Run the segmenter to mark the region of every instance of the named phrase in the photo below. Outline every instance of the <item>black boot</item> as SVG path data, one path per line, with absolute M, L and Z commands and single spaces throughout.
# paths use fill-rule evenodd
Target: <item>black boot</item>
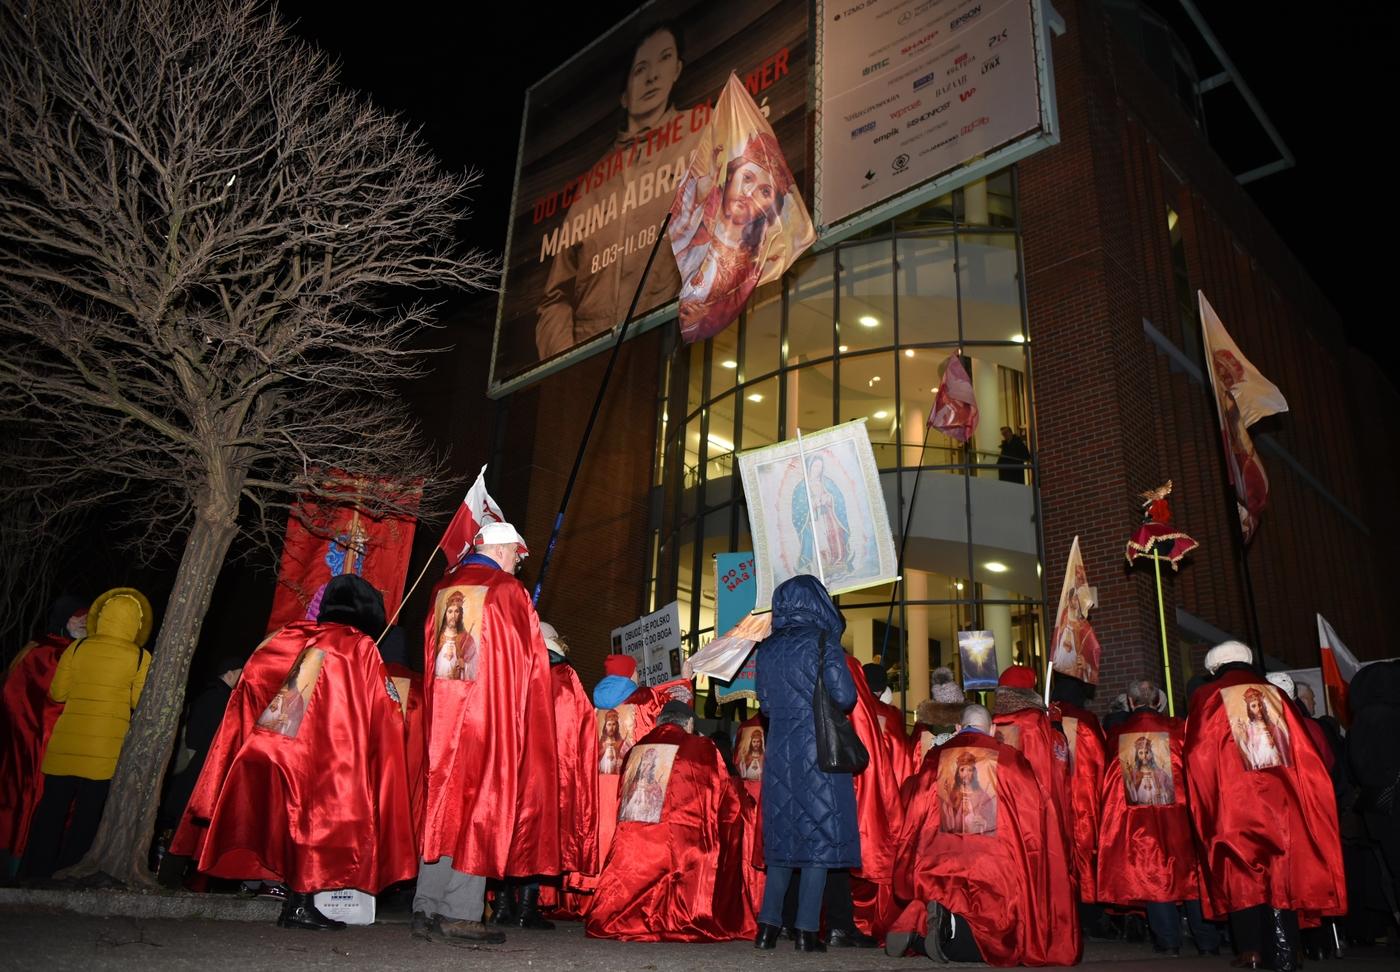
M 502 882 L 497 888 L 493 899 L 491 921 L 492 925 L 516 925 L 519 917 L 519 906 L 517 901 L 518 887 L 508 882 Z
M 827 952 L 827 947 L 821 940 L 818 932 L 798 929 L 795 950 L 801 952 Z
M 762 923 L 758 923 L 757 932 L 754 942 L 754 948 L 761 950 L 770 950 L 775 949 L 781 930 L 778 926 Z
M 295 892 L 289 890 L 277 922 L 278 927 L 312 930 L 342 930 L 347 926 L 344 922 L 328 918 L 315 908 L 312 894 Z
M 539 912 L 538 906 L 540 887 L 538 883 L 530 883 L 519 888 L 519 913 L 517 923 L 519 927 L 523 928 L 541 930 L 554 930 L 554 923 L 542 917 Z
M 1301 964 L 1298 960 L 1298 943 L 1299 933 L 1296 912 L 1271 908 L 1269 917 L 1266 924 L 1267 942 L 1264 952 L 1266 963 L 1276 972 L 1297 972 Z

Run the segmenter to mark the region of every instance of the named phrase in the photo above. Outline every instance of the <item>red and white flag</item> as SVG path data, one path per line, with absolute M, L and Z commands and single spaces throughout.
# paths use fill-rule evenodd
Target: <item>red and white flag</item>
M 681 278 L 678 312 L 681 335 L 687 344 L 713 336 L 734 322 L 756 287 L 778 279 L 815 239 L 815 229 L 772 128 L 737 75 L 731 74 L 691 157 L 687 171 L 678 184 L 667 229 Z
M 487 491 L 484 476 L 487 466 L 484 465 L 453 518 L 438 545 L 453 566 L 467 555 L 473 540 L 484 525 L 491 522 L 505 522 L 505 518 L 498 505 Z
M 1230 480 L 1235 490 L 1243 538 L 1247 543 L 1251 538 L 1267 500 L 1268 482 L 1262 463 L 1247 431 L 1256 421 L 1273 414 L 1288 411 L 1288 405 L 1280 390 L 1254 367 L 1231 338 L 1203 293 L 1197 291 L 1205 345 L 1207 370 L 1216 401 Z
M 1349 684 L 1361 665 L 1354 655 L 1350 652 L 1331 626 L 1319 612 L 1317 619 L 1320 653 L 1320 665 L 1326 689 L 1328 711 L 1345 725 L 1350 723 L 1348 700 Z
M 1097 589 L 1089 585 L 1079 545 L 1079 539 L 1077 535 L 1073 541 L 1066 568 L 1052 636 L 1050 666 L 1057 673 L 1076 678 L 1090 684 L 1098 684 L 1102 648 L 1088 619 L 1088 613 L 1097 603 Z M 1047 675 L 1046 684 L 1047 702 L 1050 688 L 1050 680 Z
M 977 427 L 979 414 L 971 381 L 958 353 L 951 354 L 945 363 L 943 376 L 937 391 L 933 410 L 927 424 L 955 440 L 964 443 L 970 441 Z

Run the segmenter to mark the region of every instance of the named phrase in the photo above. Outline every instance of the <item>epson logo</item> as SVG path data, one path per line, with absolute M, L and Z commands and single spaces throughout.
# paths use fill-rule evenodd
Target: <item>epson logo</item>
M 913 83 L 913 90 L 916 91 L 934 81 L 937 75 L 936 71 L 927 74 L 917 79 Z
M 883 142 L 899 134 L 899 129 L 895 128 L 876 137 L 873 141 L 876 144 Z
M 860 127 L 852 130 L 851 135 L 852 140 L 868 132 L 873 130 L 877 127 L 877 123 L 875 121 L 871 121 Z
M 906 123 L 906 128 L 912 128 L 920 124 L 933 118 L 938 114 L 950 107 L 951 101 L 946 101 L 941 104 L 912 119 Z
M 981 5 L 979 4 L 950 21 L 950 30 L 956 30 L 979 15 L 981 11 Z

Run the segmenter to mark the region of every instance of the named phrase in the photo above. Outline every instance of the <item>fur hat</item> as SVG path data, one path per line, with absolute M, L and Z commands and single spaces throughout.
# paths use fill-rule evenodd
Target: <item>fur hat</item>
M 932 702 L 960 706 L 966 703 L 965 696 L 952 671 L 947 667 L 939 667 L 932 672 L 931 676 L 932 690 Z
M 916 721 L 920 724 L 935 729 L 946 727 L 950 728 L 958 724 L 963 710 L 967 703 L 961 700 L 954 702 L 943 702 L 935 698 L 921 702 L 916 708 Z M 936 693 L 940 686 L 935 686 Z
M 1253 664 L 1253 652 L 1249 647 L 1241 642 L 1232 640 L 1221 643 L 1209 650 L 1205 656 L 1204 663 L 1205 668 L 1213 675 L 1227 663 L 1236 663 Z

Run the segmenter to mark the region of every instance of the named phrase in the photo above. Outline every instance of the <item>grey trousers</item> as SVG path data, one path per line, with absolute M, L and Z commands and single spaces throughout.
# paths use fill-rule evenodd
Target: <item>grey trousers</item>
M 455 920 L 479 921 L 483 918 L 486 878 L 453 870 L 451 858 L 445 856 L 431 863 L 420 861 L 416 891 L 413 904 L 413 911 Z

